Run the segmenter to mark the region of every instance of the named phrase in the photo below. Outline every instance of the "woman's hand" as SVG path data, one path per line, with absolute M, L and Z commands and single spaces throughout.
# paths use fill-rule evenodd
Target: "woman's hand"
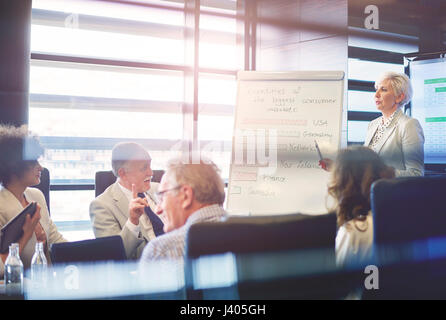
M 35 212 L 32 218 L 29 213 L 26 215 L 24 224 L 22 228 L 23 232 L 23 234 L 19 240 L 18 242 L 19 244 L 19 252 L 21 253 L 23 249 L 26 245 L 32 236 L 32 235 L 37 224 L 39 224 L 39 221 L 41 217 L 40 212 L 41 207 L 37 204 Z M 9 253 L 3 253 L 5 254 L 0 254 L 0 257 L 2 260 L 4 264 L 6 260 Z
M 7 257 L 8 257 L 9 253 L 0 253 L 0 257 L 3 263 L 3 265 L 6 261 Z
M 47 238 L 46 234 L 43 228 L 40 223 L 39 221 L 35 227 L 34 232 L 36 236 L 37 242 L 42 242 L 45 248 L 46 245 L 46 242 Z
M 41 225 L 39 223 L 41 217 L 40 212 L 41 208 L 39 204 L 37 204 L 35 213 L 34 214 L 32 218 L 29 214 L 26 217 L 25 222 L 23 226 L 23 231 L 24 233 L 19 242 L 24 242 L 24 246 L 26 244 L 32 236 L 32 235 L 35 230 L 37 224 Z
M 326 171 L 331 171 L 333 164 L 333 160 L 326 158 L 323 159 L 319 161 L 319 167 L 320 165 L 322 169 Z

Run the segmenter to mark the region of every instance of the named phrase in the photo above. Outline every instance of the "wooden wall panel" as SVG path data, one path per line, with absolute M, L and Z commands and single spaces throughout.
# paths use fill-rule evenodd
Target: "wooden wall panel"
M 343 86 L 347 87 L 348 45 L 347 29 L 348 25 L 348 0 L 281 0 L 275 1 L 259 0 L 257 11 L 258 18 L 257 31 L 256 70 L 263 71 L 287 71 L 310 70 L 342 70 L 347 75 Z M 347 146 L 347 90 L 345 89 L 343 112 L 342 146 Z
M 0 3 L 0 107 L 0 123 L 6 123 L 18 125 L 28 123 L 29 79 L 30 39 L 31 11 L 31 0 L 1 0 Z

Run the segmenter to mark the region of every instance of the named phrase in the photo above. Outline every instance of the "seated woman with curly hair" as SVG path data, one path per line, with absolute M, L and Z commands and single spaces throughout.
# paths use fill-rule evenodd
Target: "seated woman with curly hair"
M 29 187 L 40 183 L 40 176 L 42 169 L 38 161 L 44 151 L 39 142 L 36 136 L 29 135 L 26 126 L 18 127 L 0 124 L 0 228 L 6 224 L 26 207 L 30 202 L 37 202 L 37 207 L 36 212 L 32 218 L 28 215 L 25 223 L 23 227 L 23 234 L 19 241 L 19 252 L 25 268 L 29 268 L 35 249 L 36 242 L 43 242 L 46 253 L 49 244 L 66 241 L 62 235 L 58 232 L 56 227 L 49 216 L 47 205 L 43 194 L 39 189 Z M 0 254 L 0 278 L 4 273 L 4 264 L 7 257 L 8 253 Z
M 330 183 L 329 184 L 328 193 L 335 199 L 338 229 L 336 240 L 336 260 L 338 265 L 343 265 L 353 263 L 360 263 L 370 258 L 372 254 L 373 232 L 373 222 L 370 201 L 370 192 L 372 183 L 377 180 L 383 178 L 393 178 L 395 173 L 393 168 L 385 165 L 378 155 L 372 150 L 366 147 L 359 146 L 355 146 L 344 149 L 340 151 L 335 162 Z

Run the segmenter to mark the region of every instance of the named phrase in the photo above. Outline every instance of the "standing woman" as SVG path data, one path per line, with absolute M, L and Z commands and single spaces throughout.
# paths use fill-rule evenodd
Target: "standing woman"
M 376 92 L 374 98 L 377 109 L 382 113 L 382 116 L 370 122 L 367 132 L 364 146 L 368 147 L 375 151 L 387 165 L 393 167 L 397 177 L 406 176 L 424 176 L 424 136 L 422 128 L 417 120 L 404 114 L 402 108 L 411 100 L 413 93 L 412 87 L 409 78 L 404 74 L 392 72 L 385 72 L 375 83 Z M 320 166 L 326 170 L 331 170 L 332 160 L 328 159 L 324 159 L 320 161 Z
M 375 103 L 382 116 L 374 120 L 369 124 L 364 145 L 377 152 L 386 164 L 394 168 L 396 176 L 420 176 L 424 175 L 424 136 L 422 128 L 417 120 L 408 116 L 403 113 L 402 108 L 411 100 L 413 93 L 409 78 L 404 74 L 392 72 L 385 72 L 375 83 Z
M 22 237 L 19 241 L 19 252 L 25 269 L 30 267 L 32 257 L 35 251 L 35 246 L 36 242 L 43 242 L 46 253 L 48 249 L 49 244 L 66 241 L 62 235 L 58 232 L 56 227 L 49 216 L 47 205 L 43 194 L 39 189 L 29 187 L 40 183 L 40 176 L 42 169 L 38 161 L 39 157 L 43 155 L 43 150 L 36 136 L 29 136 L 26 126 L 18 127 L 6 125 L 0 125 L 0 224 L 0 228 L 6 224 L 26 207 L 30 202 L 37 202 L 37 213 L 31 218 L 28 216 L 23 228 L 24 232 Z M 4 264 L 8 254 L 1 254 L 0 265 L 0 276 L 4 275 Z

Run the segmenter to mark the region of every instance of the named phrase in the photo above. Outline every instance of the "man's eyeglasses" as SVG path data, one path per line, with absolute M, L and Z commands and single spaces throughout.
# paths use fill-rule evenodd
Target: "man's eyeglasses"
M 163 199 L 164 194 L 170 191 L 176 190 L 182 187 L 182 185 L 178 185 L 178 186 L 161 191 L 155 193 L 156 196 L 159 203 L 161 203 Z

